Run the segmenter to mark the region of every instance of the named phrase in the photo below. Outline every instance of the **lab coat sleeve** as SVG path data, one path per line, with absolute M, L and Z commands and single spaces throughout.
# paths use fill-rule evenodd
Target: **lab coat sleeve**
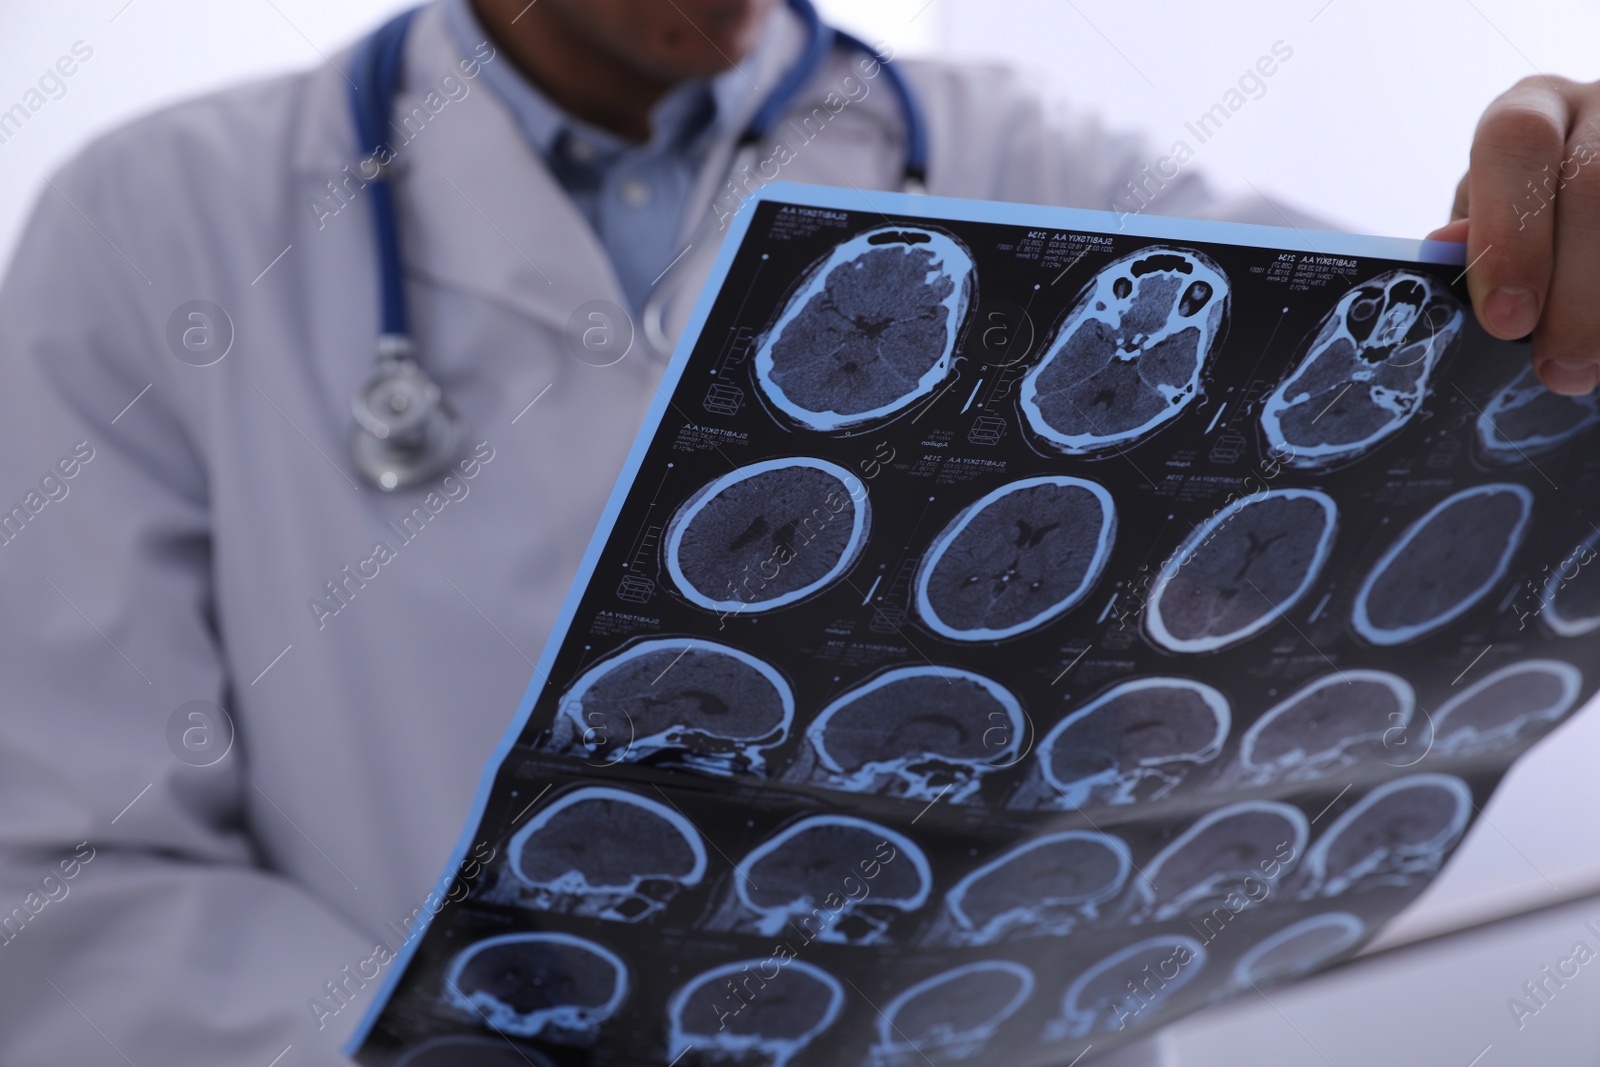
M 1208 219 L 1284 227 L 1305 231 L 1337 229 L 1323 219 L 1303 211 L 1286 199 L 1259 189 L 1242 196 L 1222 196 L 1207 178 L 1193 142 L 1183 137 L 1164 144 L 1144 134 L 1108 127 L 1101 116 L 1063 101 L 1052 101 L 1022 78 L 1019 82 L 1019 121 L 1013 128 L 1012 153 L 1026 151 L 1018 139 L 1036 130 L 1045 166 L 1037 180 L 1044 182 L 1047 201 L 1113 212 L 1119 222 L 1141 214 Z M 1009 168 L 1002 174 L 1025 174 L 1020 164 Z
M 350 922 L 258 863 L 240 811 L 249 780 L 249 723 L 240 723 L 229 755 L 204 768 L 183 761 L 182 729 L 169 744 L 169 723 L 179 706 L 196 700 L 227 706 L 229 685 L 218 654 L 225 639 L 212 622 L 206 471 L 186 424 L 182 375 L 203 373 L 166 351 L 165 332 L 174 303 L 156 225 L 145 219 L 138 236 L 117 225 L 150 210 L 119 185 L 112 161 L 90 154 L 47 185 L 0 292 L 0 814 L 0 1062 L 12 1067 L 135 1063 L 174 1067 L 272 1063 L 292 1045 L 280 1067 L 347 1064 L 337 1049 L 360 1010 L 341 1011 L 319 1031 L 312 998 L 325 998 L 345 967 L 372 956 L 373 946 Z

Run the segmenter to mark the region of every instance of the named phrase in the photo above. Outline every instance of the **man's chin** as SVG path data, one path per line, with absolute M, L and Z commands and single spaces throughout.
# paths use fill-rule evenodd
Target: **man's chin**
M 675 40 L 663 40 L 656 55 L 648 58 L 654 73 L 666 80 L 679 80 L 708 77 L 723 72 L 739 62 L 754 48 L 759 36 L 759 24 L 747 14 L 746 21 L 728 32 L 701 34 L 690 28 Z

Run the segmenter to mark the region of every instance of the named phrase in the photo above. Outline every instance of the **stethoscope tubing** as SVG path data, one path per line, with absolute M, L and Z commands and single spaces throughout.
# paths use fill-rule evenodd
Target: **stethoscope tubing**
M 402 63 L 403 44 L 420 7 L 404 11 L 367 38 L 356 66 L 358 76 L 350 91 L 359 147 L 365 160 L 391 156 L 388 134 Z M 376 256 L 379 269 L 381 334 L 401 336 L 408 335 L 408 318 L 403 279 L 403 266 L 395 197 L 385 167 L 380 164 L 369 182 Z
M 393 155 L 388 137 L 407 35 L 421 8 L 412 8 L 394 17 L 369 36 L 359 48 L 349 97 L 361 159 L 360 173 L 367 186 L 379 280 L 380 319 L 378 376 L 405 374 L 438 392 L 416 360 L 410 336 L 397 203 L 387 164 Z M 802 22 L 806 38 L 800 55 L 756 109 L 736 143 L 730 165 L 731 176 L 750 163 L 778 120 L 788 111 L 838 42 L 875 57 L 900 107 L 905 127 L 904 189 L 921 192 L 927 175 L 928 139 L 925 119 L 908 82 L 899 68 L 855 36 L 825 24 L 810 0 L 788 0 L 788 6 Z M 416 482 L 426 473 L 442 468 L 439 449 L 413 443 L 407 453 L 399 442 L 386 442 L 367 425 L 382 417 L 359 411 L 351 450 L 364 476 L 387 491 Z M 656 285 L 640 312 L 646 343 L 663 359 L 670 356 L 672 344 L 665 331 L 665 312 L 682 269 L 682 253 Z M 440 412 L 451 425 L 450 440 L 461 439 L 459 422 L 445 404 Z M 373 474 L 373 465 L 387 456 L 383 474 Z M 370 380 L 354 403 L 360 405 L 373 386 Z M 381 439 L 375 442 L 362 440 L 361 433 Z M 391 456 L 381 446 L 395 445 Z M 685 250 L 701 237 L 698 231 Z

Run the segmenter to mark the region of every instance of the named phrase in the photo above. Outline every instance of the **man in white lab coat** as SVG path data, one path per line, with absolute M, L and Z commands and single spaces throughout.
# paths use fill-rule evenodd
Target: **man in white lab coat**
M 568 341 L 575 308 L 599 299 L 636 313 L 658 284 L 673 284 L 665 332 L 680 331 L 738 194 L 725 173 L 736 133 L 799 48 L 798 22 L 774 0 L 440 0 L 421 13 L 405 49 L 396 168 L 412 325 L 423 363 L 472 430 L 452 473 L 416 490 L 387 494 L 365 485 L 347 457 L 351 395 L 372 370 L 378 281 L 346 98 L 348 59 L 171 108 L 99 140 L 54 177 L 38 204 L 0 297 L 0 1062 L 10 1067 L 94 1063 L 331 1065 L 386 967 L 373 948 L 414 926 L 468 810 L 481 767 L 513 712 L 664 366 L 641 345 L 610 367 L 576 358 Z M 1591 166 L 1600 98 L 1595 86 L 1532 78 L 1495 103 L 1482 122 L 1449 237 L 1468 240 L 1474 302 L 1491 333 L 1534 338 L 1546 384 L 1576 393 L 1594 385 L 1600 347 L 1600 166 Z M 931 125 L 929 192 L 1106 209 L 1151 156 L 1080 115 L 1054 113 L 1003 69 L 905 63 Z M 876 189 L 898 185 L 904 131 L 890 93 L 841 49 L 795 100 L 793 115 L 810 116 L 835 91 L 851 100 L 785 156 L 780 178 Z M 1186 173 L 1152 194 L 1149 211 L 1286 221 L 1271 204 L 1219 205 Z M 1548 211 L 1516 214 L 1530 180 L 1552 190 L 1550 172 L 1565 180 Z

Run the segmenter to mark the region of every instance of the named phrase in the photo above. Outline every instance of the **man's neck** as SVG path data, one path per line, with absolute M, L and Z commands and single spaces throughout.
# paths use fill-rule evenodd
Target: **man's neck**
M 636 142 L 646 142 L 650 136 L 650 116 L 655 105 L 673 86 L 623 63 L 572 26 L 556 6 L 521 0 L 471 0 L 473 10 L 496 44 L 527 79 L 568 115 Z

